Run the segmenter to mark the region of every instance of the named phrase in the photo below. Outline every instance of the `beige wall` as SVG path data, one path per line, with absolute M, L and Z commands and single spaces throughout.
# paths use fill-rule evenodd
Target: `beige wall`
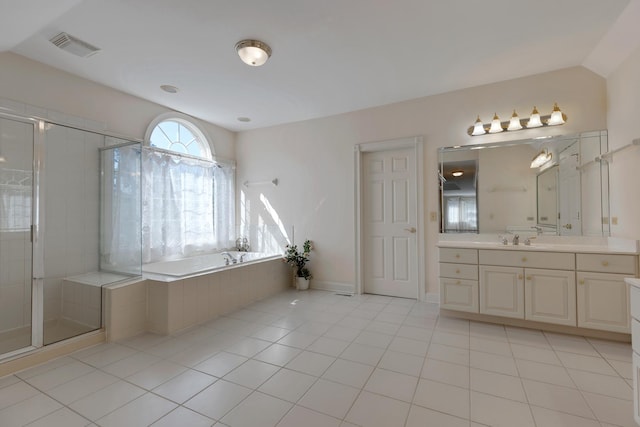
M 239 187 L 245 192 L 245 205 L 250 211 L 249 218 L 270 222 L 279 221 L 287 234 L 295 226 L 295 242 L 300 243 L 306 238 L 313 239 L 316 248 L 310 265 L 316 284 L 322 286 L 351 285 L 355 282 L 354 203 L 354 144 L 410 136 L 423 136 L 425 143 L 425 215 L 438 210 L 437 171 L 437 147 L 532 137 L 552 132 L 565 134 L 589 130 L 606 128 L 606 81 L 581 66 L 537 75 L 330 117 L 239 133 L 237 139 L 237 182 L 279 179 L 280 186 Z M 555 100 L 569 117 L 565 126 L 470 138 L 465 132 L 479 113 L 486 123 L 496 111 L 505 120 L 515 108 L 524 118 L 536 104 L 543 114 L 548 114 Z M 423 231 L 426 242 L 425 266 L 427 278 L 422 290 L 437 294 L 437 256 L 438 222 L 427 222 Z
M 465 131 L 478 113 L 487 123 L 495 111 L 506 120 L 514 107 L 525 117 L 535 104 L 545 114 L 556 100 L 569 118 L 566 125 L 551 130 L 561 134 L 606 128 L 606 80 L 581 67 L 567 69 L 325 118 L 235 134 L 212 124 L 200 122 L 214 141 L 218 156 L 238 160 L 237 181 L 245 199 L 241 208 L 249 211 L 252 224 L 262 221 L 269 230 L 284 230 L 275 233 L 290 235 L 295 226 L 295 242 L 311 237 L 316 246 L 311 266 L 317 284 L 352 286 L 355 280 L 354 209 L 354 173 L 353 148 L 354 144 L 420 135 L 425 140 L 425 213 L 438 210 L 436 171 L 438 147 L 536 136 L 547 131 L 538 130 L 470 138 Z M 41 64 L 12 53 L 0 53 L 0 97 L 104 123 L 109 131 L 141 139 L 149 122 L 168 109 Z M 615 109 L 634 100 L 622 90 L 640 66 L 640 53 L 609 80 L 611 103 L 609 117 L 618 115 Z M 425 267 L 427 272 L 424 290 L 437 293 L 437 223 L 427 221 L 424 235 L 426 242 Z M 612 213 L 620 218 L 620 226 L 612 230 L 619 235 L 628 231 L 640 236 L 640 225 L 630 226 L 634 216 L 624 214 L 625 204 L 638 204 L 620 196 L 620 189 L 611 194 L 617 202 Z M 626 138 L 625 133 L 632 133 L 631 126 L 616 124 L 612 130 L 612 145 Z M 279 186 L 262 185 L 247 187 L 240 185 L 245 181 L 264 181 L 279 178 Z M 625 181 L 617 178 L 613 164 L 612 187 Z M 636 106 L 635 114 L 622 114 L 619 119 L 635 117 L 640 107 Z M 640 83 L 633 82 L 636 94 Z
M 0 97 L 36 107 L 106 124 L 107 131 L 129 137 L 143 139 L 147 128 L 151 121 L 159 115 L 171 111 L 167 108 L 118 91 L 9 52 L 2 52 L 0 56 Z M 214 143 L 217 156 L 234 159 L 234 133 L 225 129 L 203 121 L 197 121 Z
M 640 49 L 637 49 L 607 80 L 607 116 L 610 148 L 615 149 L 630 144 L 633 139 L 640 138 L 640 129 L 637 124 L 640 116 L 640 62 Z M 637 170 L 640 163 L 640 147 L 630 147 L 614 155 L 610 167 L 610 181 L 611 217 L 618 217 L 618 225 L 612 225 L 611 231 L 613 236 L 640 239 L 640 184 L 640 179 Z

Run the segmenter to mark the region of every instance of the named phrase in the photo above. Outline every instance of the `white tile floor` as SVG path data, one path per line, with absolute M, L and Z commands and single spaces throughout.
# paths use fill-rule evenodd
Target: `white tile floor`
M 182 333 L 167 337 L 147 334 L 120 342 L 99 345 L 0 379 L 0 426 L 130 426 L 331 427 L 366 426 L 376 427 L 463 426 L 548 427 L 635 426 L 632 415 L 631 345 L 439 317 L 437 305 L 402 299 L 368 295 L 348 297 L 320 291 L 289 291 Z

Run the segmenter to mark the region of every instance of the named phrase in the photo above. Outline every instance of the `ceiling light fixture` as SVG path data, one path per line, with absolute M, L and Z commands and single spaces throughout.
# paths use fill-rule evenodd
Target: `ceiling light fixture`
M 455 177 L 459 177 L 463 175 L 465 173 L 461 170 L 455 170 L 457 171 L 452 171 L 452 175 Z
M 246 117 L 240 116 L 242 117 L 237 117 L 237 119 L 239 122 L 243 122 L 246 123 L 251 121 L 252 120 L 248 117 Z
M 238 42 L 235 46 L 237 52 L 242 61 L 251 66 L 261 66 L 268 60 L 272 52 L 271 48 L 265 43 L 257 40 L 247 39 Z
M 537 168 L 542 166 L 552 160 L 552 153 L 550 153 L 545 149 L 538 154 L 533 158 L 531 163 L 530 168 Z
M 555 102 L 553 108 L 551 115 L 541 116 L 536 107 L 534 106 L 531 114 L 528 119 L 520 119 L 514 108 L 510 121 L 500 122 L 498 115 L 494 114 L 493 121 L 489 124 L 483 124 L 478 115 L 474 125 L 468 128 L 467 133 L 472 136 L 476 136 L 486 134 L 487 132 L 491 134 L 505 131 L 515 131 L 523 129 L 530 129 L 549 126 L 563 125 L 566 121 L 567 117 L 560 109 Z

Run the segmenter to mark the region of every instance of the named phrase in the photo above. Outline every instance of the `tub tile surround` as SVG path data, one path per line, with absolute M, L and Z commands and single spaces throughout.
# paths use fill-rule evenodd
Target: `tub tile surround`
M 0 379 L 0 426 L 137 425 L 171 426 L 175 425 L 284 427 L 308 425 L 346 427 L 406 426 L 555 426 L 634 427 L 631 376 L 632 351 L 629 344 L 444 317 L 440 316 L 438 304 L 372 295 L 341 296 L 331 292 L 286 290 L 176 333 L 163 335 L 146 332 L 115 342 L 99 344 Z
M 108 342 L 130 337 L 146 331 L 167 335 L 197 325 L 279 292 L 290 286 L 290 269 L 278 258 L 265 261 L 261 261 L 184 279 L 169 281 L 163 281 L 147 279 L 135 283 L 119 284 L 105 287 L 105 326 Z

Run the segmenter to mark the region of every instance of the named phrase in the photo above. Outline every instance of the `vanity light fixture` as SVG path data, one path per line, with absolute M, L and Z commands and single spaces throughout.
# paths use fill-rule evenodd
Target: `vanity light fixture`
M 461 170 L 455 170 L 457 171 L 452 171 L 452 176 L 457 177 L 459 177 L 463 175 L 465 173 Z
M 542 166 L 552 160 L 552 153 L 550 153 L 545 149 L 538 154 L 533 158 L 531 163 L 530 168 L 537 168 Z
M 520 121 L 519 117 L 517 114 L 515 108 L 514 110 L 508 126 L 507 129 L 508 131 L 519 130 L 523 128 Z
M 478 115 L 477 119 L 475 122 L 472 133 L 470 134 L 473 136 L 482 135 L 486 133 L 486 131 L 482 122 Z
M 489 133 L 498 133 L 504 131 L 497 113 L 494 113 L 494 117 L 493 117 L 489 131 Z
M 249 39 L 238 41 L 235 47 L 236 51 L 243 62 L 251 66 L 261 66 L 268 60 L 272 52 L 271 48 L 265 43 L 257 40 Z
M 554 105 L 552 113 L 547 123 L 549 126 L 558 125 L 564 124 L 565 122 L 563 115 L 560 109 L 557 104 L 558 103 L 554 103 Z
M 534 106 L 534 107 L 529 120 L 526 126 L 528 128 L 533 128 L 542 127 L 543 125 L 541 118 L 536 106 Z
M 515 131 L 523 129 L 530 129 L 549 126 L 563 125 L 566 121 L 567 117 L 560 109 L 556 103 L 554 103 L 551 115 L 542 116 L 534 105 L 531 115 L 528 119 L 520 119 L 515 110 L 513 110 L 513 114 L 508 122 L 500 122 L 496 112 L 490 124 L 483 124 L 478 115 L 476 120 L 473 126 L 468 128 L 467 133 L 472 136 L 483 135 L 487 133 L 499 133 L 505 131 Z

